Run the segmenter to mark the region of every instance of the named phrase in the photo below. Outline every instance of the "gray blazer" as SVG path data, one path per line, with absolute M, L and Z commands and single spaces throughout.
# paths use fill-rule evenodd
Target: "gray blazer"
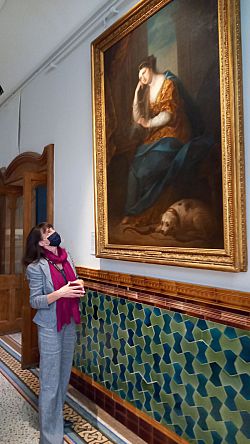
M 35 262 L 28 265 L 26 272 L 26 276 L 29 282 L 30 294 L 30 304 L 32 308 L 37 309 L 37 312 L 33 319 L 36 324 L 43 327 L 53 328 L 57 324 L 56 309 L 56 302 L 49 304 L 47 300 L 47 295 L 53 292 L 54 288 L 51 276 L 49 265 L 47 261 L 43 257 L 37 262 Z M 76 271 L 73 262 L 68 252 L 68 260 L 76 274 Z

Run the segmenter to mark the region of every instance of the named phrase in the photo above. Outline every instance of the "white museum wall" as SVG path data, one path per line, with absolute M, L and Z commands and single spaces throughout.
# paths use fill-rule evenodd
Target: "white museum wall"
M 91 65 L 90 42 L 105 29 L 101 26 L 98 30 L 87 39 L 54 69 L 42 73 L 23 89 L 22 94 L 20 145 L 21 152 L 28 150 L 42 152 L 43 147 L 50 143 L 55 143 L 55 227 L 62 233 L 66 245 L 71 251 L 77 265 L 108 270 L 214 286 L 249 291 L 250 281 L 250 270 L 245 273 L 231 273 L 178 267 L 162 266 L 155 265 L 95 258 L 93 251 L 93 233 L 95 229 L 94 214 L 94 204 L 92 136 L 91 85 Z M 249 195 L 250 167 L 248 146 L 250 141 L 250 71 L 250 30 L 248 25 L 250 21 L 250 0 L 241 0 L 242 25 L 243 79 L 244 106 L 246 181 L 247 196 Z M 4 107 L 0 108 L 0 127 L 1 131 L 0 146 L 0 167 L 5 166 L 19 153 L 17 144 L 11 143 L 11 157 L 8 148 L 9 133 L 15 134 L 17 130 L 16 113 L 6 110 L 16 107 L 18 102 L 15 97 Z M 247 211 L 248 233 L 250 225 L 250 210 L 247 198 Z M 128 10 L 131 6 L 133 2 L 128 2 Z M 123 14 L 126 10 L 120 10 L 119 15 Z M 250 235 L 248 235 L 248 245 L 250 245 Z

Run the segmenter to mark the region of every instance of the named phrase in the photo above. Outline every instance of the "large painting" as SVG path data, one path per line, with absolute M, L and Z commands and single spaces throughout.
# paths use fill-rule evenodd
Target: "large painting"
M 246 246 L 243 137 L 242 128 L 240 21 L 238 0 L 144 0 L 92 43 L 93 107 L 95 158 L 96 219 L 96 241 L 98 257 L 235 271 L 246 271 Z

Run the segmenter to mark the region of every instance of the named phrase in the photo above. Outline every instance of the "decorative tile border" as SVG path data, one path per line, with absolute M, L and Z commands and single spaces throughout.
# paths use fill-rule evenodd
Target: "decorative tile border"
M 79 266 L 77 269 L 79 275 L 85 282 L 87 288 L 107 294 L 125 298 L 135 302 L 139 302 L 182 313 L 240 328 L 246 329 L 250 329 L 250 293 L 227 290 L 216 288 L 195 285 L 144 277 L 84 268 Z

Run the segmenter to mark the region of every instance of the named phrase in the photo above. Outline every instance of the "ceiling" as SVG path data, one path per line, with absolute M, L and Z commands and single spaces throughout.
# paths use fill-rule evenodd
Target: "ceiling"
M 105 0 L 0 0 L 0 84 L 5 92 L 0 97 L 0 105 L 13 92 L 65 41 L 87 20 L 98 11 L 98 9 L 108 3 L 112 5 L 112 3 Z

